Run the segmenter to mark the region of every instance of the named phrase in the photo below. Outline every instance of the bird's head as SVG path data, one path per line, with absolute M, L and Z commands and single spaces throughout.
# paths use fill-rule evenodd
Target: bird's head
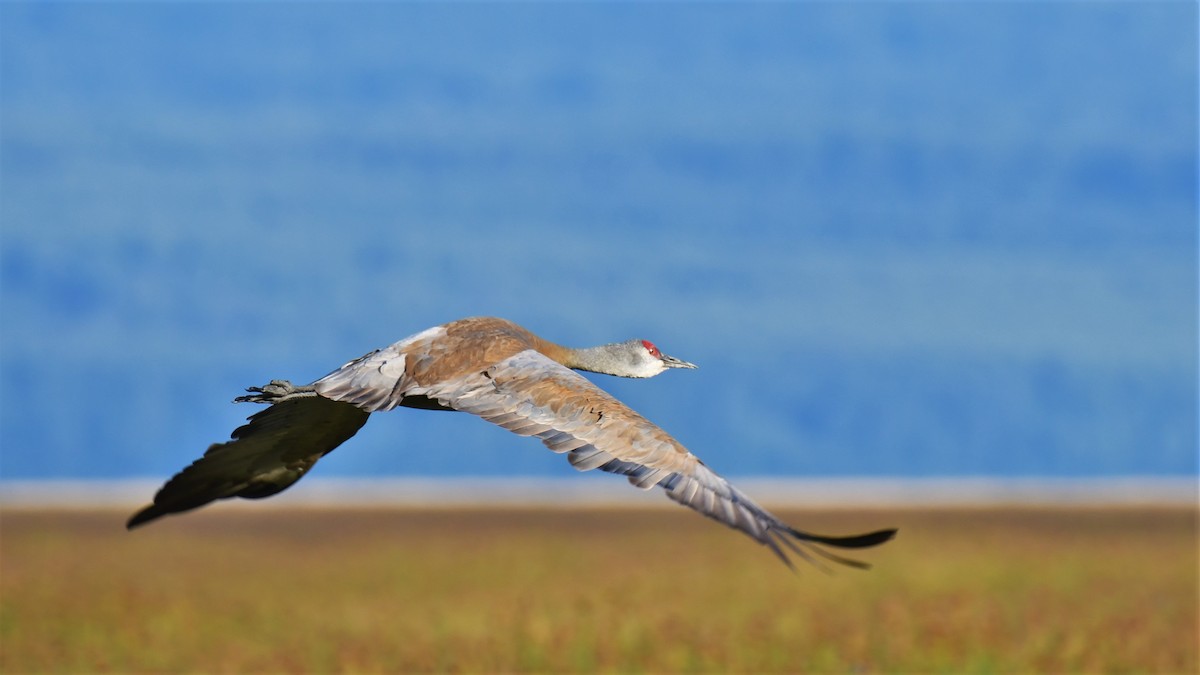
M 670 368 L 681 368 L 696 369 L 696 365 L 662 353 L 656 345 L 648 340 L 640 339 L 634 339 L 622 344 L 626 347 L 625 352 L 629 359 L 629 372 L 631 377 L 652 377 L 661 373 Z

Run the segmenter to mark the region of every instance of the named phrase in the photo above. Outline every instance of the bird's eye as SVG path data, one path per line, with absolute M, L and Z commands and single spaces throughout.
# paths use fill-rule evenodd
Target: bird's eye
M 646 348 L 650 355 L 657 357 L 659 356 L 659 351 L 657 347 L 652 343 L 646 340 L 642 340 L 642 345 Z

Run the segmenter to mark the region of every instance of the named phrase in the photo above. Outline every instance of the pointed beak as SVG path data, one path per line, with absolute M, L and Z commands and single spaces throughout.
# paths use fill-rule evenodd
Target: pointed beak
M 663 355 L 662 360 L 665 366 L 669 368 L 678 368 L 695 369 L 699 367 L 694 364 L 681 360 L 671 356 Z

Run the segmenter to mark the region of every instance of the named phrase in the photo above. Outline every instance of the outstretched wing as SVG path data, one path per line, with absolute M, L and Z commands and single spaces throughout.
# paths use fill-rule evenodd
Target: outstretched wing
M 575 372 L 534 350 L 525 350 L 483 369 L 436 382 L 421 383 L 404 374 L 403 362 L 391 370 L 370 361 L 354 361 L 313 384 L 320 395 L 358 405 L 371 412 L 391 409 L 409 397 L 468 412 L 520 435 L 538 437 L 552 452 L 565 453 L 569 462 L 579 470 L 597 469 L 627 476 L 632 484 L 645 490 L 658 485 L 673 500 L 743 532 L 769 548 L 791 566 L 782 546 L 811 561 L 808 551 L 850 566 L 865 567 L 864 563 L 839 557 L 811 545 L 821 544 L 846 548 L 872 547 L 893 537 L 894 529 L 847 537 L 828 537 L 795 530 L 758 505 L 710 469 L 671 436 Z
M 234 430 L 231 441 L 210 446 L 204 455 L 167 482 L 154 497 L 154 503 L 135 514 L 126 524 L 129 529 L 168 514 L 190 510 L 220 499 L 235 497 L 258 499 L 279 493 L 300 479 L 323 456 L 353 436 L 365 423 L 370 414 L 355 406 L 312 395 L 278 402 L 248 418 L 248 423 Z

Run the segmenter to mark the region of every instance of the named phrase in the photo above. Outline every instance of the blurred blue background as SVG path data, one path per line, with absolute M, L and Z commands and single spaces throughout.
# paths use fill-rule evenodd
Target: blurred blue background
M 760 4 L 0 3 L 0 300 L 0 473 L 5 479 L 168 477 L 255 410 L 229 403 L 244 387 L 279 377 L 308 382 L 366 351 L 454 318 L 482 314 L 509 317 L 551 340 L 579 346 L 643 336 L 702 368 L 643 381 L 594 378 L 728 475 L 1021 476 L 1189 475 L 1197 472 L 1197 9 L 1194 3 L 764 3 Z M 464 416 L 402 411 L 380 416 L 315 470 L 316 475 L 570 475 L 574 470 L 536 444 Z

